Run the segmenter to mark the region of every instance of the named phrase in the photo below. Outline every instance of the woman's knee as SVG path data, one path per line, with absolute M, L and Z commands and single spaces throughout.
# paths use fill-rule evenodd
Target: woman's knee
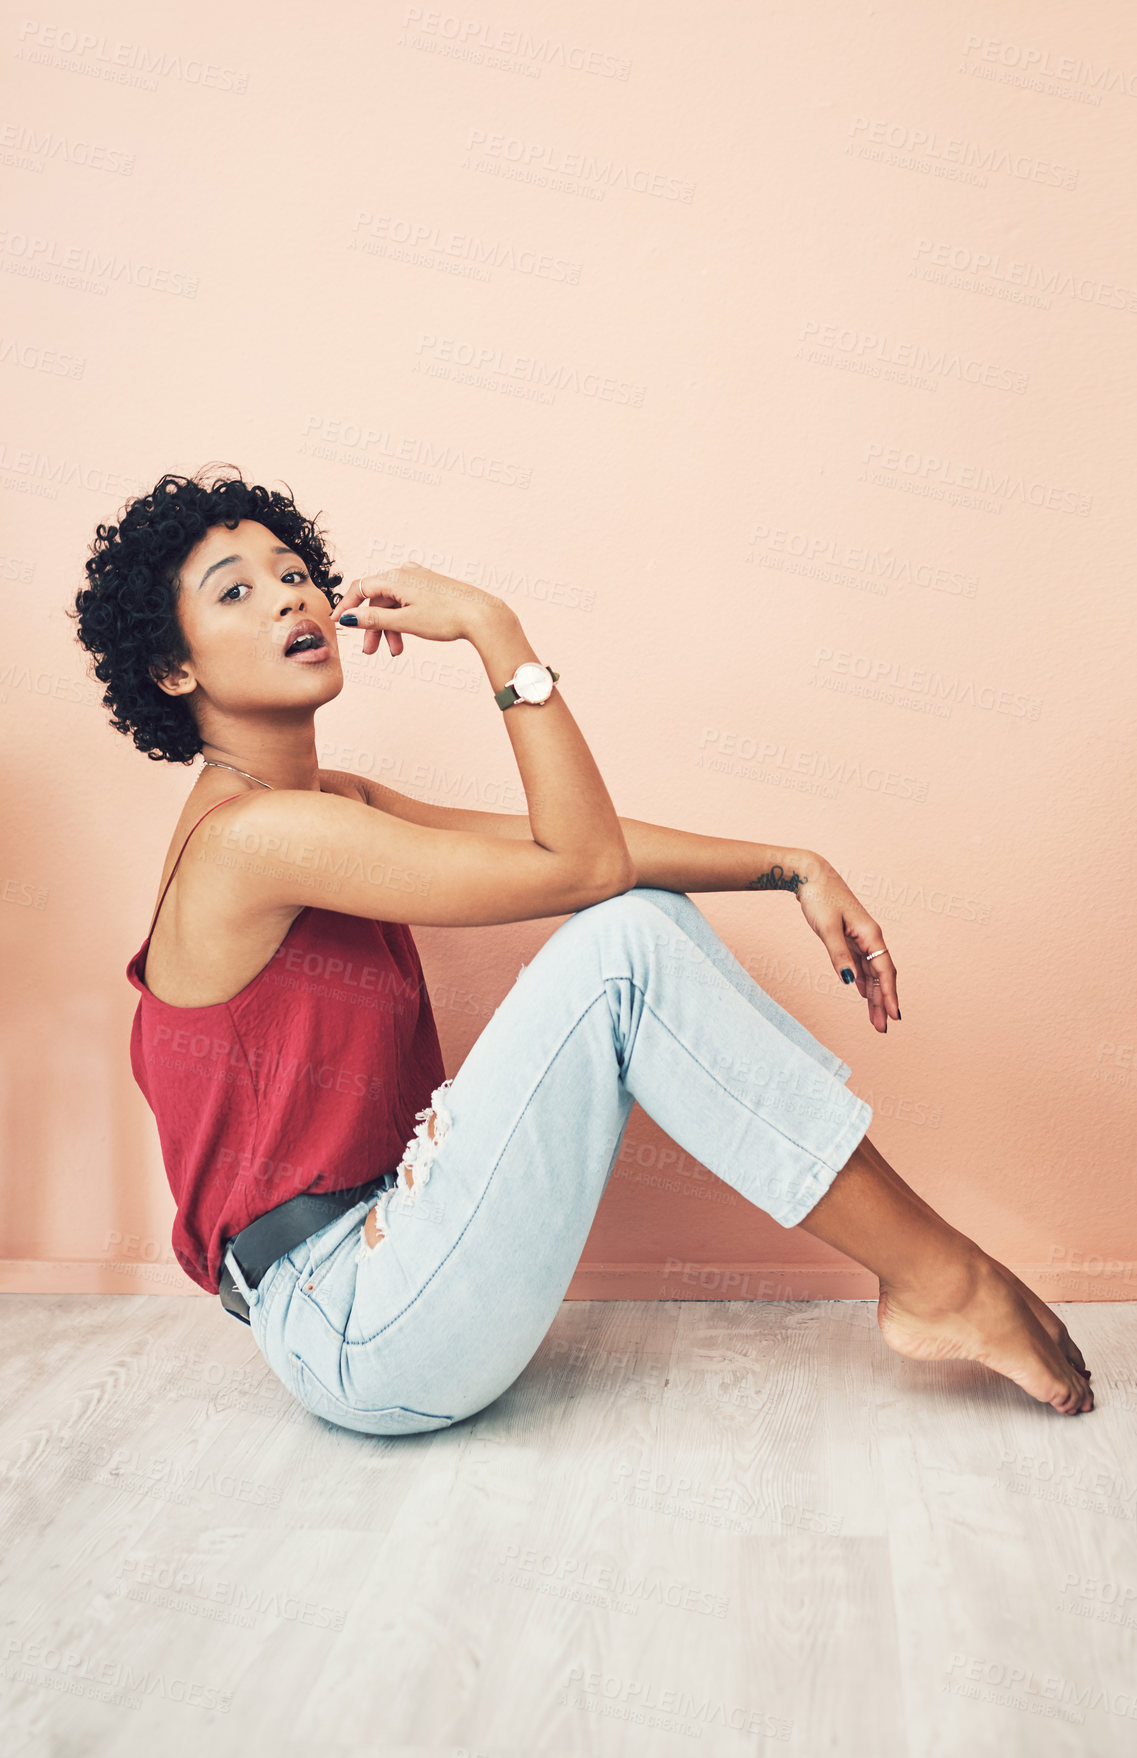
M 661 888 L 636 886 L 624 896 L 637 896 L 678 921 L 690 916 L 691 912 L 700 913 L 688 893 Z
M 636 916 L 642 918 L 646 910 L 651 920 L 656 920 L 660 912 L 691 937 L 699 938 L 699 931 L 707 929 L 706 919 L 687 893 L 652 887 L 636 886 L 614 898 L 605 901 L 609 903 L 626 903 Z
M 576 912 L 571 919 L 575 929 L 599 940 L 615 940 L 622 948 L 633 943 L 655 949 L 664 943 L 674 947 L 676 939 L 673 929 L 678 927 L 688 938 L 683 944 L 699 938 L 694 919 L 700 913 L 687 895 L 650 887 L 635 886 Z M 671 925 L 666 928 L 660 920 L 661 913 L 667 917 Z
M 661 909 L 674 919 L 680 919 L 683 904 L 694 908 L 685 894 L 668 892 L 654 888 L 637 886 L 606 898 L 575 913 L 576 918 L 592 921 L 598 926 L 613 918 L 618 919 L 628 916 L 642 920 L 646 912 Z
M 623 904 L 639 904 L 645 902 L 676 915 L 696 907 L 688 894 L 654 887 L 637 885 L 603 900 L 599 903 L 587 907 L 591 909 L 606 909 Z

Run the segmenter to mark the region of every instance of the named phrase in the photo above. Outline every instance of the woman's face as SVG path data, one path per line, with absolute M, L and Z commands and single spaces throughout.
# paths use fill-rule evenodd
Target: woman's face
M 242 519 L 233 530 L 221 525 L 210 529 L 184 560 L 178 576 L 177 614 L 192 656 L 170 681 L 178 684 L 177 694 L 191 693 L 201 732 L 202 713 L 244 714 L 300 708 L 308 712 L 339 694 L 344 676 L 328 598 L 312 581 L 301 558 L 260 522 Z M 323 645 L 313 657 L 285 657 L 285 648 L 302 623 L 314 625 Z

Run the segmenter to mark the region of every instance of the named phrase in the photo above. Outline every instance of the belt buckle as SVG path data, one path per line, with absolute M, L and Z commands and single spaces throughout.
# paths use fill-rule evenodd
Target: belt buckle
M 241 1291 L 235 1282 L 227 1263 L 222 1262 L 218 1293 L 223 1308 L 251 1327 L 248 1305 Z

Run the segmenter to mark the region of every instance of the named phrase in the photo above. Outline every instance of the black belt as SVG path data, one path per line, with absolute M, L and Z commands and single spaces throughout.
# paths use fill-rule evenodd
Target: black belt
M 225 1251 L 231 1248 L 250 1289 L 257 1287 L 270 1266 L 297 1245 L 325 1227 L 372 1192 L 378 1194 L 395 1179 L 396 1174 L 388 1174 L 348 1189 L 324 1193 L 303 1193 L 275 1207 L 245 1227 L 223 1245 L 219 1296 L 224 1309 L 249 1325 L 248 1304 L 224 1260 Z

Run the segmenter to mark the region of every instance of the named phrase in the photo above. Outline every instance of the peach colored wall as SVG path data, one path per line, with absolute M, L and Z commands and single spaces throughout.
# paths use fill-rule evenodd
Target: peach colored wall
M 168 1249 L 172 1209 L 152 1119 L 129 1073 L 127 960 L 140 944 L 190 772 L 149 762 L 111 728 L 66 616 L 95 525 L 166 471 L 226 460 L 321 511 L 346 576 L 412 557 L 502 594 L 552 663 L 621 813 L 706 833 L 813 847 L 832 859 L 882 925 L 899 968 L 903 1022 L 879 1037 L 787 894 L 703 893 L 696 900 L 757 980 L 854 1067 L 849 1086 L 874 1106 L 873 1140 L 940 1210 L 1056 1298 L 1133 1298 L 1137 1285 L 1133 1176 L 1132 576 L 1137 267 L 1132 228 L 1137 27 L 1130 7 L 791 6 L 546 4 L 433 11 L 398 5 L 244 8 L 205 3 L 170 11 L 131 3 L 8 16 L 4 137 L 2 500 L 5 1046 L 3 1287 L 193 1292 Z M 800 1232 L 786 1234 L 680 1153 L 637 1108 L 572 1294 L 783 1298 L 871 1293 L 872 1279 Z M 321 757 L 437 802 L 522 810 L 512 753 L 475 654 L 409 641 L 403 658 L 360 660 L 318 723 Z M 450 1073 L 555 921 L 417 933 Z

